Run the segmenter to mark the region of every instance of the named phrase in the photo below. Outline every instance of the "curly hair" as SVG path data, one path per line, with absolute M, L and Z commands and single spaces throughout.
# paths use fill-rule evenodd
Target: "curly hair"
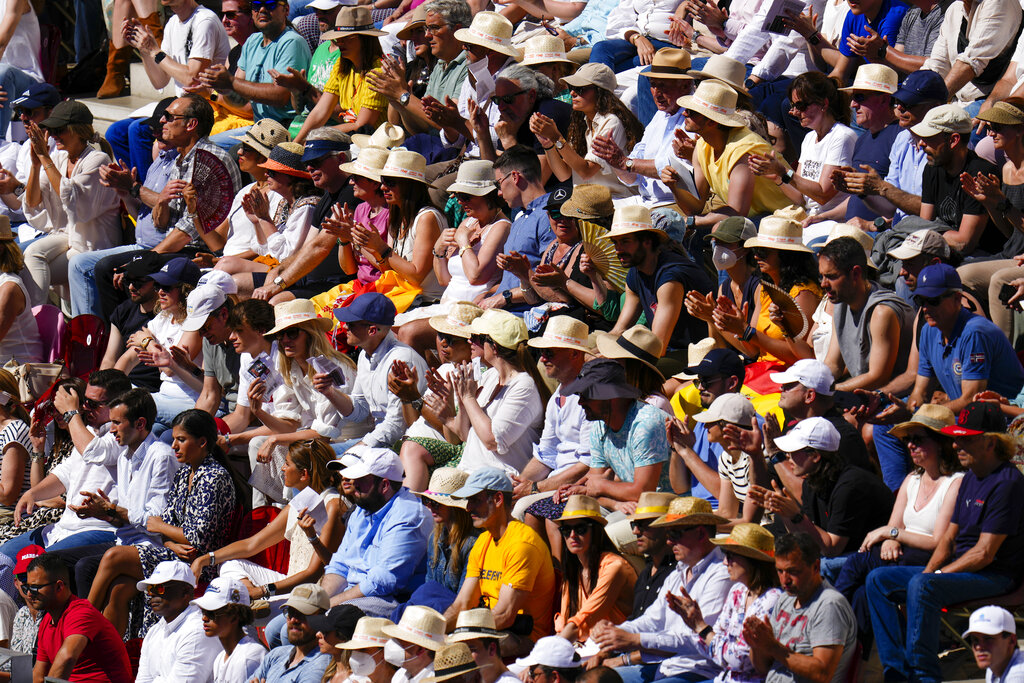
M 598 86 L 592 86 L 597 94 L 595 110 L 600 114 L 611 114 L 617 117 L 625 129 L 626 137 L 626 145 L 624 152 L 628 154 L 643 135 L 644 127 L 638 119 L 614 93 Z M 582 112 L 573 110 L 571 116 L 566 139 L 581 158 L 587 155 L 587 145 L 585 137 L 587 126 L 586 115 Z

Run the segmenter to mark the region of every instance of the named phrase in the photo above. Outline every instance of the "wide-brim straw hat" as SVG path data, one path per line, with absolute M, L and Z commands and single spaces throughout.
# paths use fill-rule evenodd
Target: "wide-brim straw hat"
M 715 348 L 716 340 L 710 336 L 695 343 L 689 343 L 687 350 L 687 367 L 692 368 L 697 366 L 711 350 Z M 697 379 L 698 376 L 689 374 L 684 371 L 673 375 L 673 379 L 690 380 Z
M 653 331 L 642 325 L 635 325 L 618 336 L 608 333 L 601 333 L 597 335 L 597 348 L 602 357 L 616 359 L 633 359 L 642 362 L 664 378 L 657 366 L 663 347 L 663 343 Z
M 803 243 L 803 227 L 800 221 L 788 214 L 777 212 L 763 218 L 759 226 L 757 236 L 744 241 L 745 248 L 761 247 L 782 250 L 798 251 L 808 253 L 814 252 Z
M 757 524 L 749 523 L 739 523 L 734 526 L 727 538 L 713 539 L 712 543 L 729 552 L 762 562 L 775 562 L 774 537 L 770 531 Z
M 885 64 L 863 64 L 857 69 L 854 80 L 851 86 L 839 89 L 844 92 L 863 91 L 870 91 L 893 94 L 899 89 L 899 78 L 897 72 Z
M 289 135 L 284 126 L 274 119 L 265 118 L 257 121 L 242 135 L 231 137 L 256 151 L 265 157 L 269 157 L 273 148 L 279 144 L 289 141 Z
M 676 497 L 670 504 L 667 513 L 650 523 L 652 527 L 719 525 L 728 524 L 729 520 L 715 514 L 710 503 L 705 499 L 692 496 Z
M 485 311 L 478 306 L 469 302 L 456 302 L 451 305 L 447 314 L 443 316 L 432 316 L 428 321 L 431 327 L 438 332 L 465 339 L 470 339 L 472 321 L 481 316 Z
M 403 28 L 395 34 L 398 39 L 403 40 L 408 40 L 412 38 L 412 31 L 425 24 L 426 12 L 426 2 L 416 8 L 409 17 Z
M 350 175 L 360 176 L 379 183 L 381 179 L 381 173 L 389 156 L 389 150 L 374 147 L 361 148 L 357 158 L 340 166 L 341 170 Z
M 426 179 L 426 159 L 421 154 L 401 148 L 397 148 L 390 151 L 386 164 L 381 171 L 381 177 L 391 177 L 409 180 L 421 183 L 429 187 L 435 187 Z
M 614 94 L 618 86 L 615 72 L 607 65 L 595 62 L 588 62 L 580 67 L 573 75 L 564 77 L 562 81 L 568 86 L 575 88 L 590 86 L 596 86 Z
M 553 521 L 557 524 L 581 520 L 588 520 L 595 521 L 603 527 L 607 524 L 607 519 L 602 515 L 598 501 L 590 496 L 574 494 L 569 497 L 563 512 L 561 516 Z
M 436 652 L 433 665 L 433 675 L 422 678 L 422 683 L 434 683 L 447 680 L 485 668 L 476 664 L 468 645 L 461 642 L 454 642 L 444 646 Z
M 579 66 L 567 57 L 563 41 L 559 37 L 548 35 L 539 35 L 531 38 L 523 44 L 523 60 L 519 63 L 525 66 L 531 66 L 552 63 L 564 63 L 575 67 Z
M 258 165 L 262 168 L 301 178 L 310 179 L 310 174 L 306 169 L 305 164 L 302 160 L 304 149 L 303 145 L 289 141 L 276 144 L 271 150 L 267 160 Z
M 585 183 L 574 186 L 571 195 L 559 208 L 559 213 L 566 217 L 587 220 L 612 216 L 615 211 L 611 192 L 608 186 L 589 183 Z
M 448 642 L 460 642 L 480 638 L 493 638 L 502 639 L 507 638 L 508 634 L 497 630 L 493 612 L 487 608 L 476 608 L 460 612 L 457 618 L 456 626 L 447 638 Z
M 1000 101 L 996 103 L 989 109 L 976 115 L 976 119 L 988 122 L 1005 125 L 1024 125 L 1024 111 L 1009 103 Z
M 399 623 L 394 625 L 385 625 L 380 630 L 387 636 L 403 641 L 416 644 L 433 651 L 437 651 L 446 644 L 445 638 L 446 622 L 444 616 L 437 611 L 429 607 L 418 605 L 409 605 L 403 613 Z
M 326 333 L 333 328 L 334 322 L 330 319 L 319 317 L 316 312 L 315 306 L 310 299 L 295 299 L 274 306 L 275 320 L 275 326 L 264 336 L 272 336 L 288 328 L 304 322 L 311 321 Z
M 372 648 L 382 648 L 390 638 L 381 630 L 386 626 L 395 626 L 390 619 L 375 617 L 362 617 L 357 623 L 351 639 L 336 646 L 340 649 L 353 650 Z
M 737 94 L 735 90 L 726 84 L 713 80 L 701 81 L 692 95 L 684 95 L 677 100 L 677 104 L 685 109 L 697 112 L 727 127 L 742 127 L 746 125 L 745 120 L 736 113 Z
M 489 11 L 483 11 L 477 13 L 473 18 L 471 24 L 468 28 L 462 28 L 455 31 L 454 38 L 463 43 L 474 44 L 511 57 L 518 61 L 523 57 L 521 51 L 512 45 L 513 26 L 507 18 L 497 12 Z
M 484 196 L 497 190 L 497 184 L 495 180 L 493 162 L 485 160 L 471 160 L 460 164 L 455 182 L 447 188 L 449 193 L 465 193 L 476 196 Z
M 615 209 L 612 221 L 611 228 L 604 236 L 610 239 L 640 232 L 648 232 L 653 234 L 661 241 L 668 239 L 667 233 L 663 230 L 654 226 L 650 210 L 643 205 L 633 204 L 619 207 Z
M 682 49 L 665 47 L 657 51 L 653 58 L 650 70 L 637 75 L 649 78 L 686 80 L 695 80 L 689 72 L 691 65 L 691 58 L 689 53 Z
M 467 503 L 466 499 L 460 499 L 452 498 L 451 494 L 462 487 L 468 477 L 468 473 L 451 467 L 440 467 L 431 474 L 427 490 L 422 492 L 413 492 L 418 496 L 427 498 L 445 506 L 466 509 Z
M 910 431 L 916 428 L 923 428 L 940 435 L 942 427 L 953 426 L 956 422 L 956 416 L 948 407 L 936 404 L 923 404 L 914 414 L 909 421 L 896 424 L 890 430 L 890 434 L 898 438 L 902 438 Z
M 702 70 L 690 71 L 690 75 L 696 79 L 709 79 L 726 84 L 736 92 L 750 96 L 744 84 L 746 79 L 746 68 L 743 63 L 723 55 L 712 55 L 705 64 Z
M 385 36 L 386 32 L 375 28 L 370 11 L 367 6 L 345 6 L 340 9 L 336 18 L 334 29 L 321 34 L 321 41 L 332 40 L 350 35 Z
M 351 136 L 352 144 L 360 148 L 360 150 L 370 147 L 375 147 L 383 149 L 390 150 L 403 144 L 406 136 L 404 130 L 399 126 L 389 123 L 382 123 L 371 135 L 361 134 L 355 134 Z
M 656 519 L 666 514 L 671 503 L 676 497 L 674 493 L 650 492 L 641 492 L 634 513 L 625 517 L 630 521 L 652 519 Z
M 592 353 L 592 348 L 588 346 L 589 335 L 590 333 L 587 324 L 571 316 L 559 315 L 549 318 L 542 336 L 533 338 L 527 342 L 530 347 L 542 349 L 547 348 L 557 348 L 581 351 L 585 353 Z

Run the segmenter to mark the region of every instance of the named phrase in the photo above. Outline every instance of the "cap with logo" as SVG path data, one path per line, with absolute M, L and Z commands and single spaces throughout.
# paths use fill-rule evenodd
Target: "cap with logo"
M 919 230 L 907 236 L 901 245 L 886 253 L 893 258 L 903 260 L 909 259 L 922 254 L 926 254 L 943 259 L 949 259 L 950 255 L 949 245 L 943 238 L 941 234 L 933 230 Z
M 178 257 L 166 262 L 156 271 L 148 274 L 158 285 L 167 286 L 176 286 L 182 284 L 187 284 L 194 287 L 200 278 L 201 272 L 198 266 L 186 257 Z
M 942 427 L 941 433 L 951 436 L 974 436 L 989 433 L 996 433 L 1001 434 L 1006 432 L 1007 425 L 1005 417 L 997 403 L 989 402 L 975 401 L 966 405 L 958 414 L 954 425 Z
M 394 451 L 385 448 L 367 447 L 360 452 L 359 461 L 342 469 L 343 461 L 335 460 L 328 463 L 328 469 L 341 469 L 341 476 L 347 479 L 353 480 L 371 475 L 392 481 L 402 481 L 404 471 L 400 458 Z
M 193 604 L 207 611 L 215 611 L 229 604 L 250 605 L 250 596 L 245 586 L 236 579 L 222 576 L 212 579 L 203 596 L 192 601 Z
M 933 298 L 941 296 L 951 291 L 962 291 L 962 282 L 955 268 L 948 264 L 940 263 L 927 266 L 920 271 L 917 280 L 916 287 L 913 291 L 913 297 Z
M 993 605 L 989 605 L 976 610 L 971 614 L 967 630 L 961 635 L 965 640 L 972 634 L 979 634 L 992 636 L 999 635 L 1003 633 L 1016 634 L 1016 624 L 1012 614 L 1004 608 Z
M 840 442 L 840 435 L 834 424 L 822 417 L 810 417 L 800 421 L 788 433 L 774 439 L 775 446 L 788 453 L 799 451 L 808 448 L 824 451 L 834 452 L 838 450 Z
M 176 560 L 169 560 L 158 563 L 150 576 L 136 583 L 137 590 L 144 593 L 149 586 L 158 585 L 173 582 L 185 583 L 194 588 L 198 584 L 189 564 Z

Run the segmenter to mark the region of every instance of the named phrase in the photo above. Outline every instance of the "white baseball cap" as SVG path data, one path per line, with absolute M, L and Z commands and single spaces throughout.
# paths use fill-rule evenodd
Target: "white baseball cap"
M 724 421 L 745 427 L 749 427 L 752 418 L 756 417 L 756 411 L 749 398 L 739 393 L 728 393 L 718 396 L 706 411 L 693 416 L 696 421 L 706 423 Z
M 212 580 L 203 596 L 190 603 L 208 611 L 215 611 L 229 604 L 250 605 L 250 597 L 248 591 L 240 581 L 232 578 L 221 576 Z
M 801 359 L 795 363 L 788 369 L 782 372 L 770 373 L 770 379 L 777 384 L 783 385 L 795 382 L 799 383 L 807 388 L 815 390 L 820 395 L 831 396 L 834 392 L 834 377 L 827 365 L 815 359 Z
M 187 297 L 187 317 L 181 326 L 182 330 L 188 332 L 197 331 L 202 328 L 210 315 L 225 303 L 227 295 L 220 287 L 211 284 L 197 286 Z
M 362 451 L 359 461 L 341 469 L 341 476 L 347 479 L 355 480 L 368 475 L 374 475 L 390 481 L 402 481 L 404 471 L 400 458 L 394 451 L 384 448 L 374 448 L 370 447 Z M 340 469 L 343 465 L 343 461 L 335 460 L 328 463 L 328 469 Z
M 823 417 L 810 417 L 801 421 L 784 435 L 774 439 L 775 445 L 783 451 L 790 453 L 807 448 L 833 452 L 838 450 L 840 442 L 840 434 L 834 425 Z
M 573 643 L 560 636 L 548 636 L 537 640 L 529 655 L 523 658 L 516 659 L 515 667 L 524 669 L 538 665 L 558 669 L 570 669 L 582 667 L 582 661 L 576 653 Z
M 323 11 L 328 11 L 340 6 L 342 3 L 338 0 L 313 0 L 313 2 L 308 3 L 306 7 L 311 7 Z
M 216 270 L 209 270 L 200 277 L 196 286 L 209 285 L 214 285 L 220 288 L 227 294 L 237 294 L 237 285 L 231 275 L 224 271 Z
M 970 616 L 968 629 L 961 635 L 965 640 L 970 634 L 975 633 L 992 636 L 1004 633 L 1016 634 L 1016 626 L 1014 618 L 1010 612 L 1001 607 L 990 605 L 975 610 Z
M 185 583 L 195 588 L 198 583 L 189 565 L 183 562 L 167 560 L 159 563 L 148 579 L 144 579 L 136 584 L 137 590 L 144 593 L 148 586 L 164 584 L 170 582 L 180 582 Z

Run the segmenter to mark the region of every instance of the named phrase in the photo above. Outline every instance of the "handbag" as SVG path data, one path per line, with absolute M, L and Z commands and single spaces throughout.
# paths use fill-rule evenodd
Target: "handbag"
M 22 364 L 12 360 L 3 367 L 16 378 L 19 387 L 20 399 L 21 403 L 34 403 L 48 391 L 64 374 L 65 367 L 64 363 L 28 363 Z

